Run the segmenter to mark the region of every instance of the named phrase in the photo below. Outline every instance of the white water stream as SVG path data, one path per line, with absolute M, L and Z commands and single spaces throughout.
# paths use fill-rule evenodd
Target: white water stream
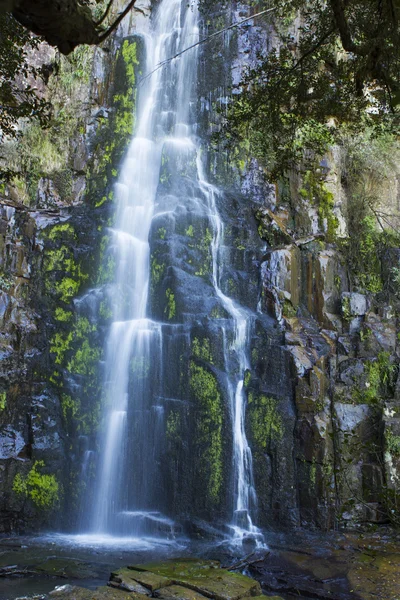
M 116 186 L 117 215 L 112 234 L 112 243 L 117 264 L 117 270 L 112 292 L 114 319 L 106 344 L 105 371 L 105 386 L 107 401 L 104 411 L 104 432 L 99 440 L 100 456 L 90 530 L 95 535 L 145 535 L 159 531 L 160 522 L 166 529 L 174 527 L 172 521 L 160 514 L 151 503 L 145 476 L 132 496 L 126 474 L 130 469 L 137 472 L 143 467 L 139 457 L 129 455 L 127 442 L 128 420 L 142 411 L 149 391 L 145 384 L 155 348 L 162 348 L 161 324 L 146 318 L 150 274 L 149 237 L 160 173 L 163 146 L 170 144 L 197 152 L 197 181 L 213 231 L 212 250 L 212 280 L 215 293 L 234 323 L 234 343 L 224 349 L 234 444 L 232 466 L 234 474 L 233 511 L 230 527 L 233 539 L 240 539 L 248 533 L 259 534 L 250 517 L 256 503 L 252 472 L 252 457 L 245 433 L 245 413 L 244 374 L 249 365 L 248 355 L 250 320 L 249 313 L 221 291 L 220 284 L 220 247 L 223 241 L 223 225 L 217 209 L 218 190 L 207 182 L 200 157 L 200 145 L 195 136 L 193 117 L 193 90 L 197 75 L 197 48 L 190 50 L 160 69 L 153 71 L 160 63 L 195 43 L 199 35 L 197 6 L 188 6 L 184 0 L 162 0 L 152 20 L 151 34 L 143 32 L 146 46 L 146 73 L 152 73 L 138 89 L 137 127 Z M 136 376 L 133 394 L 128 384 L 134 360 Z M 168 82 L 175 82 L 172 89 Z

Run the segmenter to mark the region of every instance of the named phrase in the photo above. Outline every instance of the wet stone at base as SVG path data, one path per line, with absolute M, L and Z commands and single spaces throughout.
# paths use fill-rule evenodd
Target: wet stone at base
M 222 569 L 216 561 L 199 561 L 195 559 L 176 560 L 159 563 L 124 568 L 112 573 L 107 588 L 103 587 L 93 591 L 78 587 L 68 585 L 62 586 L 50 593 L 50 598 L 59 598 L 65 600 L 111 600 L 128 598 L 138 600 L 144 600 L 150 596 L 162 599 L 200 600 L 206 597 L 215 600 L 239 600 L 251 597 L 262 598 L 260 583 L 244 575 Z M 143 589 L 145 593 L 138 593 L 139 589 Z

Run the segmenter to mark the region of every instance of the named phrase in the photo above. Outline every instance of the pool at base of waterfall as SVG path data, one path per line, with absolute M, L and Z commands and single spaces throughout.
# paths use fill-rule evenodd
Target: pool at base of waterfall
M 255 582 L 260 583 L 263 596 L 282 600 L 299 599 L 372 600 L 377 597 L 391 599 L 400 597 L 399 559 L 400 553 L 400 539 L 389 532 L 382 534 L 370 533 L 363 536 L 348 533 L 320 534 L 293 533 L 289 534 L 267 533 L 269 550 L 256 549 L 250 556 L 212 539 L 161 541 L 156 538 L 114 538 L 110 536 L 80 536 L 53 534 L 37 537 L 20 537 L 0 538 L 0 600 L 13 600 L 27 598 L 38 600 L 50 600 L 57 598 L 68 600 L 109 600 L 114 599 L 139 600 L 146 597 L 191 600 L 201 600 L 206 597 L 225 600 L 223 589 L 229 587 L 224 578 L 230 578 L 225 568 L 250 576 L 250 580 L 238 578 L 239 590 L 228 597 L 237 599 L 262 596 Z

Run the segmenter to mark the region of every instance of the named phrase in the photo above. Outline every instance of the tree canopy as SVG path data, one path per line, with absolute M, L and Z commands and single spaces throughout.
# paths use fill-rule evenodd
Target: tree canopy
M 234 94 L 223 133 L 229 144 L 246 140 L 252 153 L 264 163 L 270 176 L 276 177 L 290 167 L 302 161 L 309 151 L 313 154 L 322 154 L 327 147 L 334 142 L 342 124 L 357 131 L 369 125 L 378 130 L 383 128 L 397 134 L 400 98 L 400 58 L 399 25 L 400 3 L 396 0 L 330 0 L 323 2 L 316 0 L 288 0 L 277 2 L 273 15 L 274 27 L 278 35 L 278 42 L 259 56 L 257 66 L 247 72 Z

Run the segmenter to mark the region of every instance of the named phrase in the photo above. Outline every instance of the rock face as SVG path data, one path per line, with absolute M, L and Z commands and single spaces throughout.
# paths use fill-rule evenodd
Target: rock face
M 109 588 L 100 588 L 94 592 L 80 588 L 66 585 L 59 588 L 50 593 L 51 598 L 63 598 L 71 600 L 102 600 L 118 598 L 135 598 L 135 600 L 144 600 L 150 596 L 164 600 L 174 599 L 178 600 L 201 600 L 208 597 L 214 600 L 238 600 L 251 597 L 264 598 L 261 593 L 260 584 L 249 577 L 222 569 L 216 561 L 203 561 L 195 559 L 180 559 L 159 564 L 142 565 L 132 566 L 112 573 L 108 584 Z
M 253 458 L 258 524 L 330 528 L 338 524 L 380 523 L 397 514 L 396 495 L 400 481 L 400 386 L 397 381 L 398 341 L 396 312 L 399 302 L 389 276 L 398 263 L 399 249 L 385 247 L 368 273 L 355 279 L 343 253 L 349 225 L 337 151 L 326 160 L 339 228 L 333 237 L 327 218 L 319 216 L 313 199 L 302 193 L 302 181 L 292 173 L 275 187 L 266 182 L 257 164 L 239 147 L 235 159 L 209 146 L 207 169 L 210 181 L 225 191 L 218 196 L 218 209 L 224 224 L 222 290 L 252 313 L 249 369 L 243 378 L 247 402 L 245 427 Z M 29 168 L 13 186 L 1 188 L 0 239 L 0 315 L 2 322 L 0 341 L 0 532 L 37 530 L 44 526 L 79 528 L 82 506 L 90 506 L 100 408 L 106 399 L 102 395 L 103 342 L 113 314 L 106 291 L 116 266 L 109 243 L 113 217 L 113 185 L 134 124 L 135 86 L 144 64 L 143 41 L 134 35 L 134 26 L 126 21 L 113 40 L 108 54 L 98 50 L 89 57 L 87 80 L 72 85 L 65 75 L 77 66 L 64 64 L 60 87 L 46 91 L 59 112 L 58 139 L 65 142 L 63 149 L 50 139 L 37 147 L 27 147 L 33 131 L 24 132 Z M 186 525 L 192 533 L 204 534 L 198 520 L 225 523 L 232 513 L 232 436 L 231 417 L 224 386 L 223 352 L 233 335 L 232 328 L 224 340 L 220 324 L 227 320 L 212 286 L 210 225 L 204 215 L 195 211 L 193 177 L 195 156 L 180 157 L 166 144 L 158 189 L 158 203 L 166 210 L 154 221 L 150 236 L 151 286 L 150 317 L 163 322 L 163 400 L 166 406 L 153 445 L 164 450 L 157 455 L 155 488 L 162 491 L 158 508 Z M 204 48 L 198 78 L 200 97 L 198 109 L 199 130 L 206 141 L 218 123 L 217 105 L 225 102 L 226 89 L 254 59 L 272 33 L 264 24 L 247 22 L 221 47 L 216 39 Z M 212 594 L 189 576 L 173 576 L 161 566 L 157 571 L 132 569 L 114 575 L 110 583 L 133 596 L 150 592 L 159 597 L 196 598 Z M 249 5 L 231 3 L 228 12 L 217 4 L 203 20 L 212 22 L 207 33 L 249 13 Z M 58 591 L 66 597 L 86 597 L 87 591 Z M 113 597 L 111 588 L 96 592 L 99 598 Z M 237 598 L 260 593 L 246 588 Z M 60 104 L 70 111 L 65 121 Z M 214 597 L 226 599 L 219 587 Z M 370 283 L 387 282 L 384 289 Z

